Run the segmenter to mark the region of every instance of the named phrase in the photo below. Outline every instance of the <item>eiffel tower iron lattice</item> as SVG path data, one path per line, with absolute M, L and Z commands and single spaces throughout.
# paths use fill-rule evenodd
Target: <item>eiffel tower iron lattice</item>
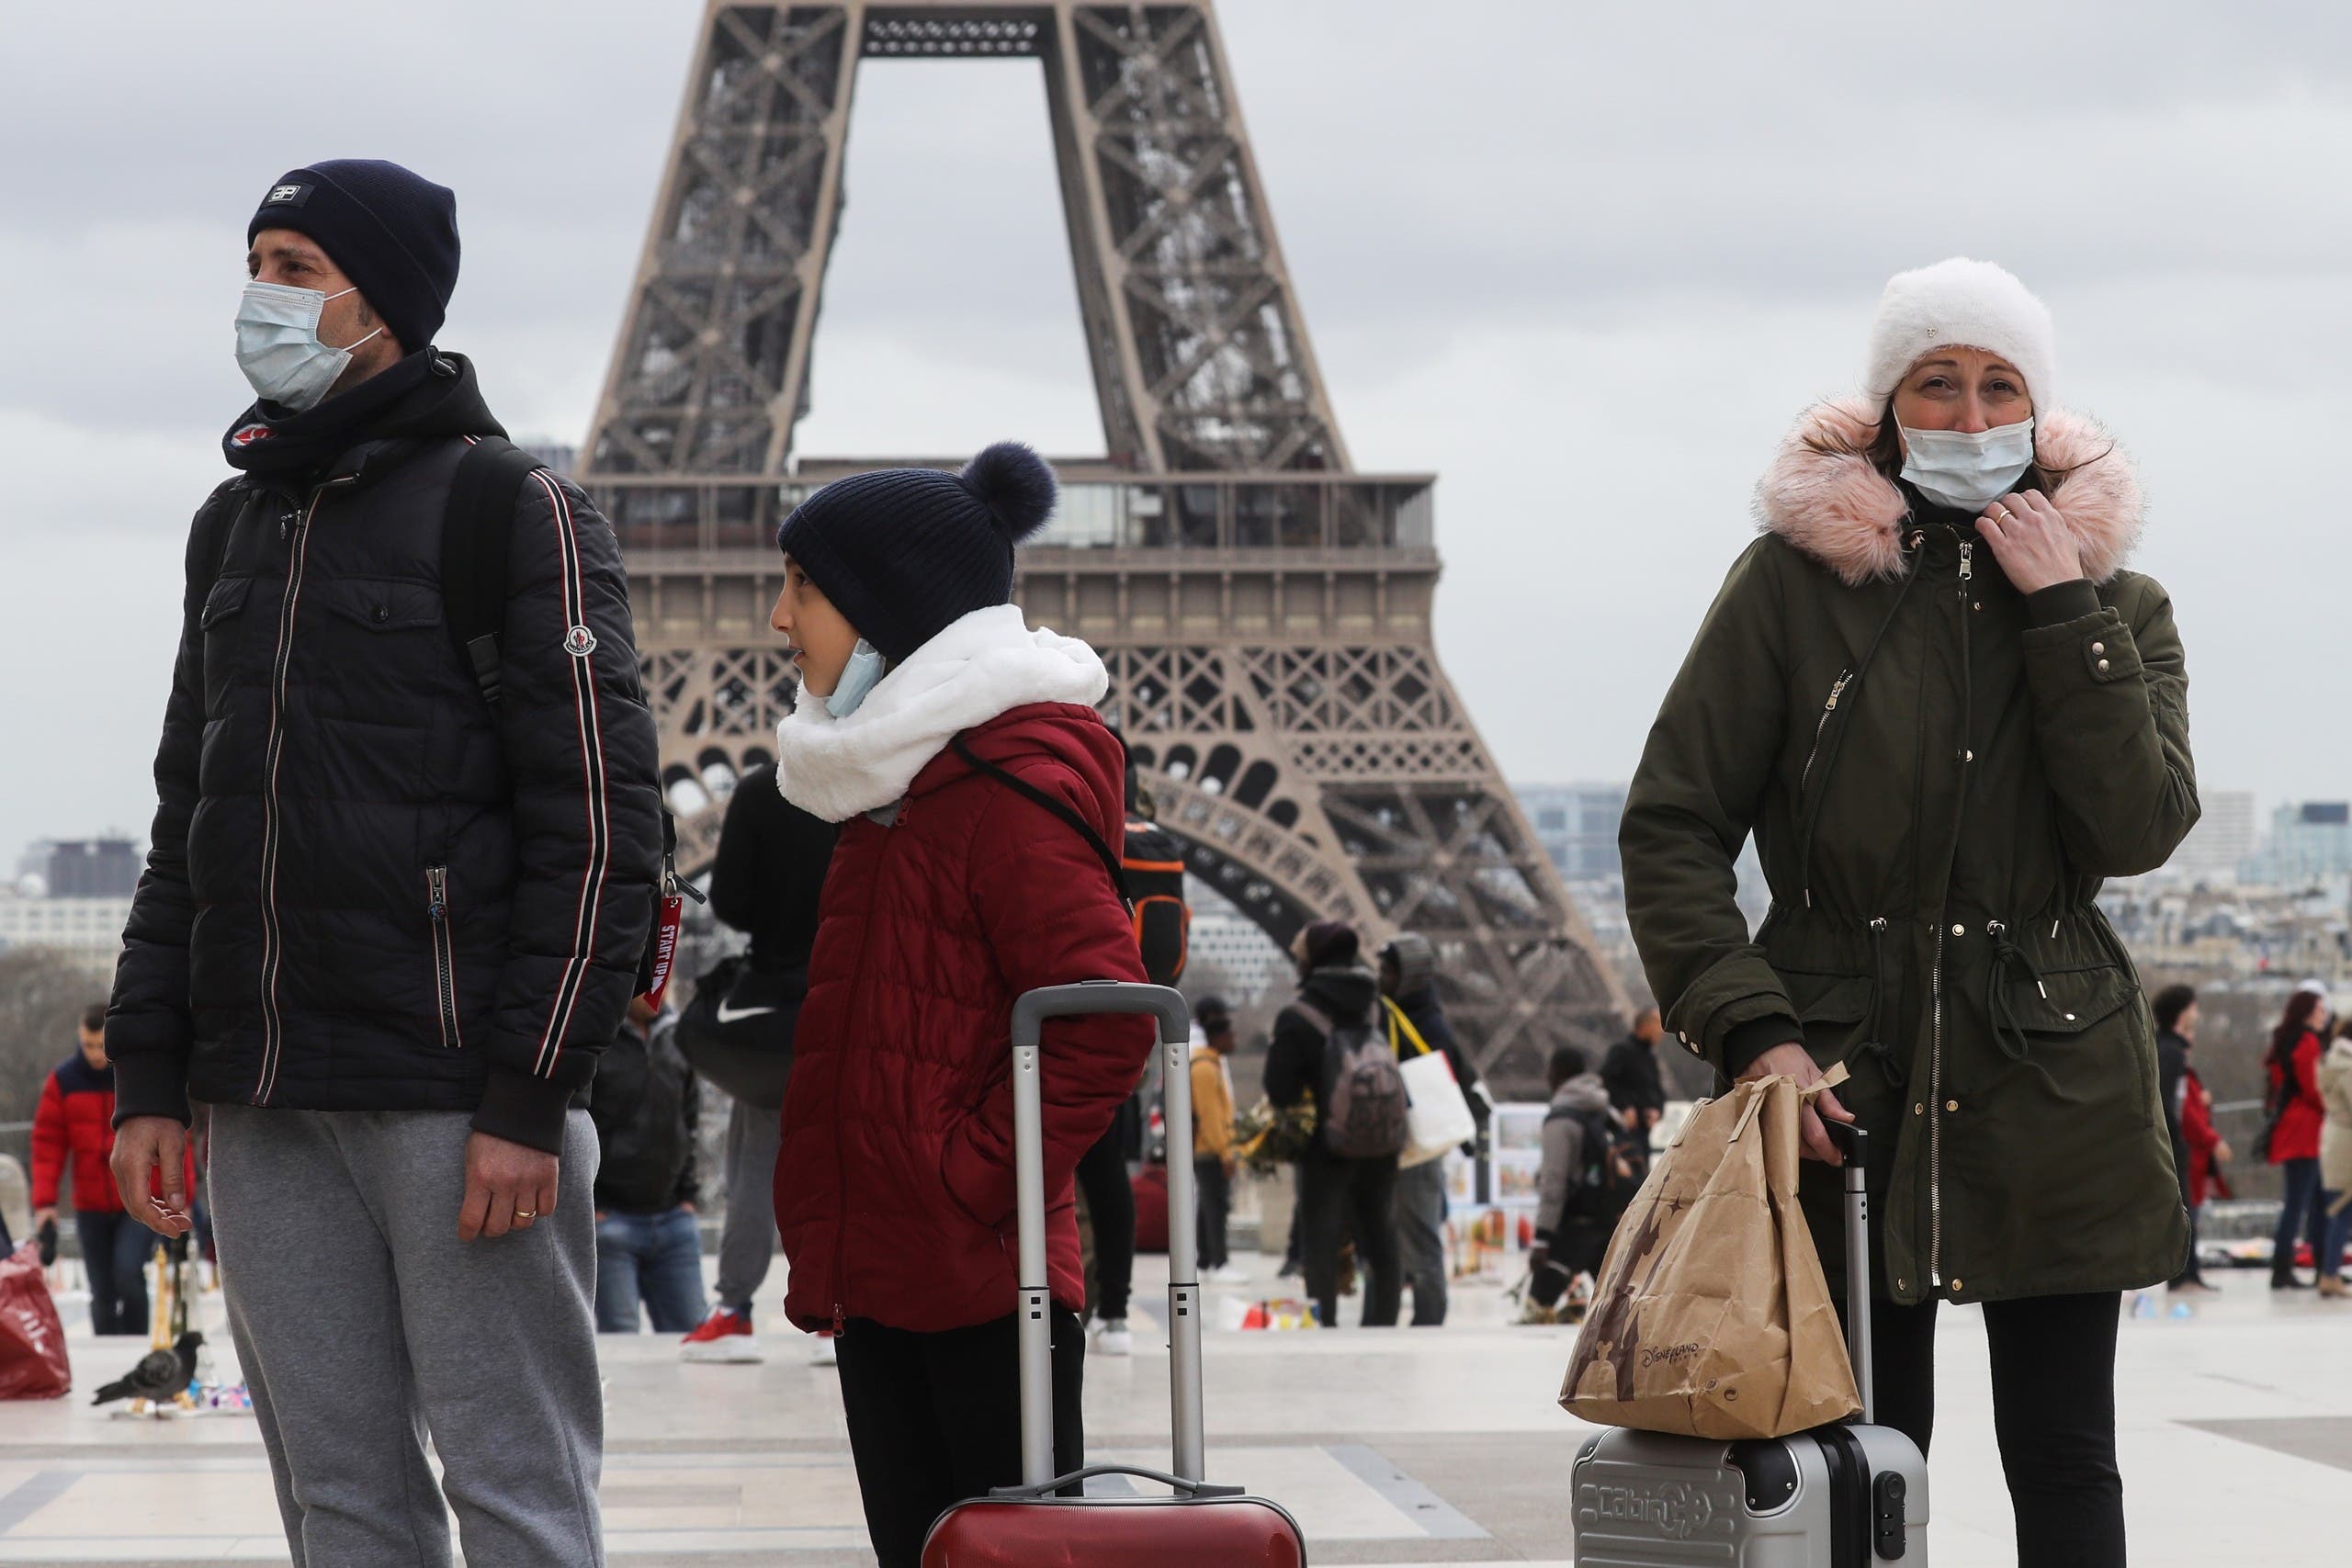
M 1192 869 L 1282 942 L 1312 919 L 1351 919 L 1372 944 L 1410 928 L 1438 945 L 1451 1017 L 1482 1066 L 1510 1093 L 1539 1091 L 1551 1046 L 1603 1043 L 1623 1025 L 1624 998 L 1433 654 L 1429 619 L 1438 574 L 1430 476 L 1356 473 L 1340 437 L 1277 242 L 1208 0 L 1148 5 L 885 3 L 754 5 L 712 0 L 581 477 L 614 521 L 628 559 L 639 637 L 687 865 L 707 866 L 735 774 L 768 759 L 795 681 L 765 618 L 780 582 L 773 530 L 794 503 L 833 478 L 876 465 L 797 457 L 793 429 L 809 406 L 809 358 L 823 276 L 842 210 L 843 163 L 856 71 L 863 57 L 1031 57 L 1042 63 L 1084 333 L 1104 426 L 1105 457 L 1057 463 L 1066 489 L 1057 518 L 1021 556 L 1016 594 L 1032 621 L 1085 637 L 1102 650 L 1114 678 L 1102 709 L 1124 735 Z

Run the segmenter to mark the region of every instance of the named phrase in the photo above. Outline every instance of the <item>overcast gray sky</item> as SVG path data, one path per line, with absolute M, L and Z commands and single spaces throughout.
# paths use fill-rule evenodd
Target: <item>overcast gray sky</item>
M 2352 412 L 2345 169 L 2352 166 L 2352 10 L 2324 4 L 1589 6 L 1559 0 L 1225 0 L 1222 24 L 1261 167 L 1335 407 L 1360 468 L 1440 473 L 1440 651 L 1510 777 L 1623 779 L 1702 609 L 1747 535 L 1753 479 L 1804 404 L 1852 388 L 1870 308 L 1889 272 L 1961 252 L 2002 261 L 2047 299 L 2059 322 L 2061 400 L 2108 421 L 2141 465 L 2153 506 L 2139 564 L 2171 588 L 2188 644 L 2201 781 L 2278 798 L 2352 793 L 2343 421 Z M 278 172 L 323 156 L 393 157 L 458 189 L 467 259 L 443 344 L 472 354 L 509 429 L 578 441 L 602 378 L 669 139 L 701 0 L 449 0 L 218 6 L 133 1 L 19 9 L 0 39 L 1 468 L 7 473 L 6 765 L 0 773 L 0 843 L 146 826 L 187 516 L 221 474 L 217 436 L 248 395 L 230 355 L 245 220 Z M 898 62 L 865 65 L 802 452 L 959 451 L 1009 433 L 1060 453 L 1101 450 L 1035 64 Z

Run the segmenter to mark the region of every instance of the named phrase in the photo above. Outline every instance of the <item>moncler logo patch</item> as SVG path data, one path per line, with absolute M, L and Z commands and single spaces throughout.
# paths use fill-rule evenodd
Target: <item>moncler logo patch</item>
M 270 438 L 274 433 L 266 423 L 254 423 L 240 428 L 232 433 L 230 437 L 231 445 L 241 449 L 259 441 Z
M 563 646 L 566 651 L 575 658 L 585 659 L 598 648 L 598 641 L 591 630 L 583 625 L 575 625 L 570 630 L 564 640 Z

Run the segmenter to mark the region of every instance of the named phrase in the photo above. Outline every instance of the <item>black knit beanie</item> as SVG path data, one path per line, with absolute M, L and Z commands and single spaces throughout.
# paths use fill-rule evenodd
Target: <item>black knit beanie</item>
M 891 663 L 901 661 L 962 615 L 1011 600 L 1015 544 L 1042 527 L 1053 513 L 1058 488 L 1052 469 L 1028 446 L 1006 441 L 987 447 L 957 474 L 925 468 L 876 469 L 831 482 L 798 506 L 780 526 L 776 542 L 868 642 Z
M 333 160 L 289 171 L 268 190 L 248 228 L 248 244 L 263 230 L 280 228 L 297 231 L 315 240 L 356 288 L 407 353 L 429 346 L 442 326 L 460 267 L 454 193 L 397 164 L 380 160 Z

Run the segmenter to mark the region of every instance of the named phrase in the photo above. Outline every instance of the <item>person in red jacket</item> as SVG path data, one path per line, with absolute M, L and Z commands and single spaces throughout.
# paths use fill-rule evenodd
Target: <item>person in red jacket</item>
M 108 1164 L 113 1150 L 114 1075 L 104 1048 L 105 1008 L 101 1005 L 85 1010 L 78 1029 L 79 1050 L 49 1075 L 36 1110 L 31 1135 L 31 1201 L 36 1229 L 56 1224 L 62 1182 L 69 1177 L 75 1226 L 91 1292 L 90 1311 L 94 1333 L 100 1335 L 143 1335 L 149 1333 L 149 1301 L 143 1267 L 154 1235 L 127 1214 Z
M 882 1568 L 915 1568 L 929 1525 L 950 1504 L 1020 1480 L 1010 1011 L 1023 991 L 1088 979 L 1143 980 L 1145 972 L 1114 872 L 1123 841 L 1124 750 L 1092 707 L 1108 688 L 1104 665 L 1085 643 L 1029 627 L 1010 600 L 1016 543 L 1044 525 L 1057 498 L 1053 472 L 1026 446 L 992 446 L 958 474 L 916 468 L 868 472 L 826 485 L 779 529 L 786 581 L 772 618 L 802 677 L 799 702 L 777 730 L 779 786 L 791 803 L 842 827 L 825 884 L 783 1112 L 775 1211 L 790 1270 L 785 1311 L 799 1328 L 835 1335 L 845 1415 L 873 1546 Z M 1042 1080 L 1057 1468 L 1080 1464 L 1081 1281 L 1073 1180 L 1077 1164 L 1136 1085 L 1152 1043 L 1145 1020 L 1095 1016 L 1049 1021 L 1043 1036 Z
M 2316 1076 L 2329 1019 L 2325 986 L 2315 979 L 2303 982 L 2290 998 L 2273 1035 L 2267 1064 L 2268 1085 L 2267 1105 L 2272 1118 L 2267 1159 L 2282 1170 L 2284 1202 L 2274 1245 L 2271 1287 L 2275 1290 L 2311 1289 L 2293 1271 L 2298 1226 L 2305 1230 L 2316 1258 L 2324 1243 L 2326 1217 L 2319 1202 L 2319 1145 L 2324 1116 Z

